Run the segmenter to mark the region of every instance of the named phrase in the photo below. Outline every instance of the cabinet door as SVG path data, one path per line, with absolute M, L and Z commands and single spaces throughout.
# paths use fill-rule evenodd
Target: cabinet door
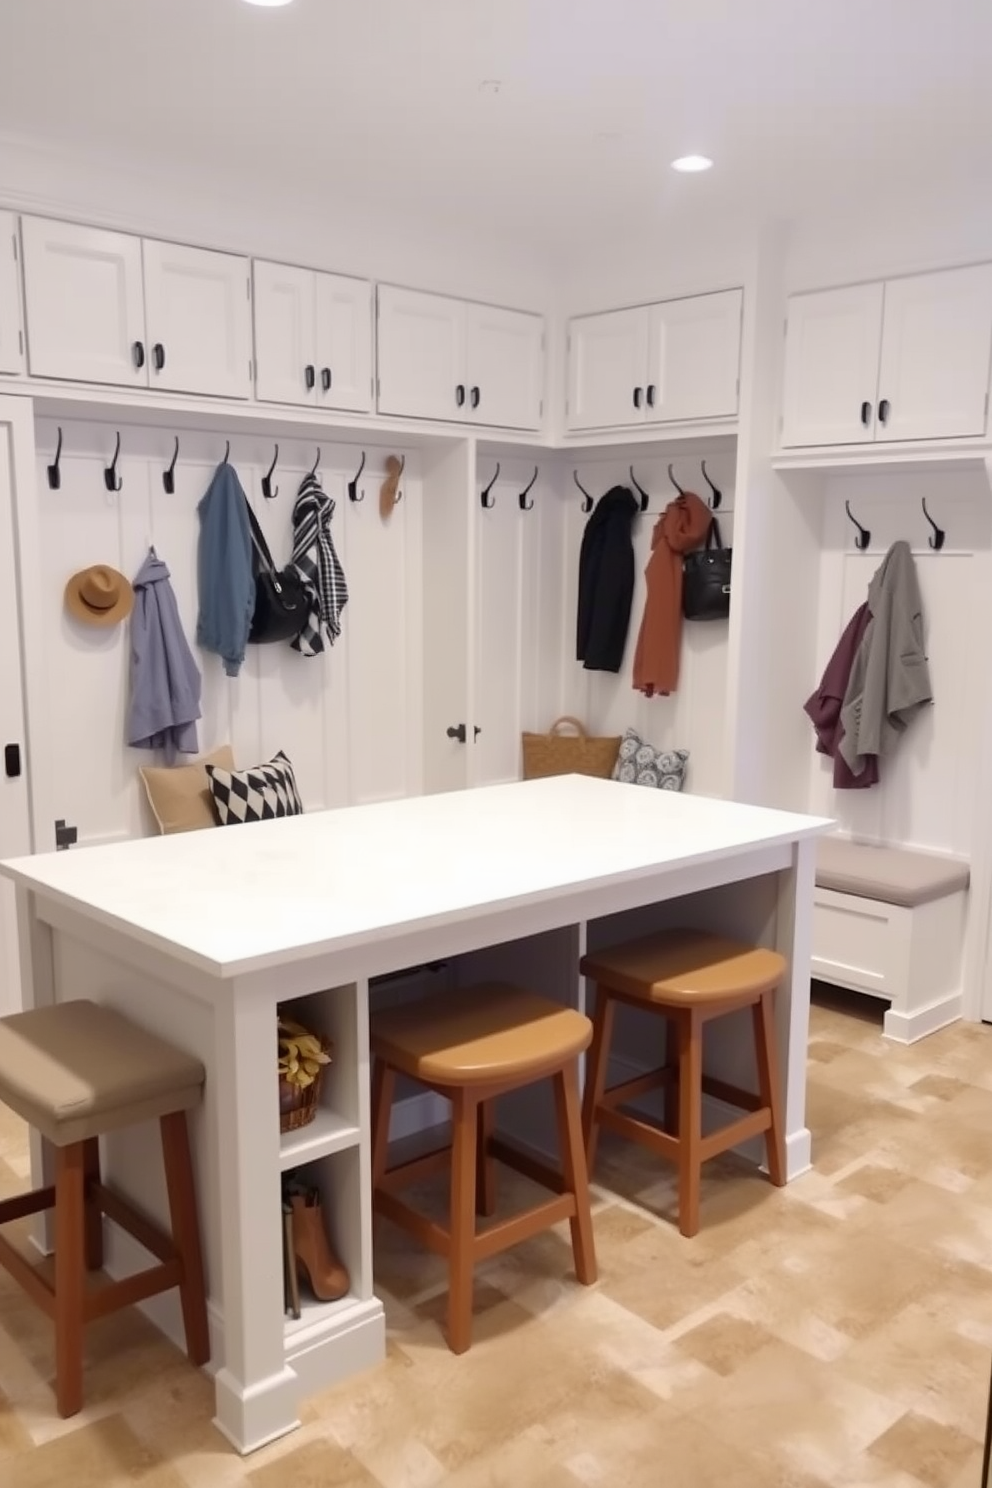
M 317 370 L 315 290 L 316 275 L 312 271 L 256 260 L 253 266 L 256 395 L 260 401 L 293 404 L 315 404 L 317 400 Z
M 317 390 L 320 405 L 329 408 L 367 413 L 371 410 L 372 344 L 372 285 L 367 281 L 321 273 L 315 274 Z
M 474 422 L 486 425 L 526 429 L 539 429 L 543 412 L 543 320 L 541 316 L 470 303 L 467 307 L 469 418 Z
M 433 419 L 464 420 L 468 415 L 465 320 L 465 304 L 438 296 L 380 285 L 378 292 L 378 413 Z
M 878 386 L 878 441 L 981 436 L 985 432 L 992 332 L 992 266 L 987 265 L 890 281 L 885 284 L 881 359 Z
M 0 373 L 19 373 L 23 366 L 23 341 L 20 300 L 16 217 L 12 213 L 0 212 Z
M 715 418 L 736 418 L 738 408 L 742 291 L 736 290 L 660 303 L 649 307 L 649 355 L 647 384 L 645 392 L 647 422 L 671 422 Z
M 29 372 L 36 376 L 122 385 L 148 385 L 142 285 L 141 239 L 128 235 L 37 218 L 21 218 Z
M 871 442 L 874 437 L 883 294 L 882 283 L 791 296 L 788 306 L 781 443 L 787 447 Z
M 644 306 L 632 309 L 573 318 L 569 324 L 568 344 L 569 377 L 566 422 L 570 430 L 642 423 L 645 417 L 648 356 L 648 311 Z
M 146 315 L 149 350 L 149 383 L 155 389 L 236 398 L 251 396 L 251 321 L 249 260 L 244 257 L 145 239 L 143 243 Z

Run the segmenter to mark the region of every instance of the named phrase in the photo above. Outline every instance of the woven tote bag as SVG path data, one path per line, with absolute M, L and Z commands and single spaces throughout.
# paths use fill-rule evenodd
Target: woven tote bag
M 547 734 L 522 733 L 523 778 L 527 780 L 571 773 L 610 779 L 619 752 L 622 736 L 595 737 L 589 735 L 580 721 L 569 715 L 555 720 Z

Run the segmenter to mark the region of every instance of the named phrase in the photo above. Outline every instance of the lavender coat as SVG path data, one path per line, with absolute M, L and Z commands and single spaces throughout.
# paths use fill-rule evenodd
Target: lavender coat
M 151 550 L 134 581 L 135 601 L 131 621 L 130 703 L 127 724 L 127 742 L 131 747 L 163 750 L 170 765 L 179 753 L 198 753 L 196 720 L 200 718 L 201 676 L 184 635 L 167 566 Z

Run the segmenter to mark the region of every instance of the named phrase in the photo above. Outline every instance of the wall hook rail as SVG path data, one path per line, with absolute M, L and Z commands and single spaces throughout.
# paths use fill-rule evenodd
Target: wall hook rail
M 266 474 L 262 476 L 261 485 L 263 497 L 270 500 L 276 498 L 279 493 L 278 487 L 273 487 L 272 480 L 279 457 L 279 446 L 276 442 L 272 462 Z
M 111 463 L 104 471 L 104 478 L 107 491 L 113 493 L 119 492 L 122 488 L 123 482 L 122 477 L 118 477 L 117 467 L 121 446 L 121 436 L 117 430 L 115 449 Z
M 172 495 L 175 491 L 175 469 L 178 458 L 180 444 L 179 437 L 175 435 L 174 451 L 171 462 L 162 475 L 163 486 L 166 494 Z
M 675 477 L 672 462 L 668 466 L 668 476 L 671 483 L 680 496 L 684 496 L 686 492 L 679 484 Z
M 318 470 L 321 460 L 321 451 L 318 446 L 316 458 L 313 465 L 308 473 L 308 478 L 319 481 Z
M 928 510 L 925 498 L 921 498 L 921 504 L 923 513 L 932 530 L 932 535 L 928 539 L 928 546 L 935 551 L 939 551 L 943 548 L 946 537 L 946 532 L 936 524 Z
M 481 494 L 481 504 L 484 509 L 490 509 L 493 507 L 495 498 L 491 494 L 500 474 L 500 463 L 497 462 L 495 474 L 487 486 L 484 487 Z
M 57 445 L 53 464 L 47 467 L 48 482 L 50 489 L 58 491 L 61 487 L 61 473 L 60 464 L 62 451 L 63 437 L 62 427 L 58 426 Z
M 708 504 L 712 510 L 716 511 L 720 509 L 723 497 L 722 492 L 713 482 L 709 476 L 706 467 L 705 460 L 701 460 L 701 469 L 704 480 L 709 487 L 712 494 Z
M 363 449 L 359 466 L 354 476 L 348 483 L 348 496 L 350 501 L 357 502 L 364 500 L 364 490 L 359 496 L 358 489 L 358 482 L 364 470 L 366 463 L 366 453 Z
M 643 514 L 648 512 L 650 498 L 648 493 L 640 484 L 635 476 L 632 464 L 629 471 L 631 481 L 637 492 L 640 498 L 640 512 Z
M 533 509 L 534 503 L 532 498 L 529 502 L 527 498 L 538 477 L 539 468 L 536 464 L 533 476 L 523 491 L 520 492 L 518 497 L 519 507 L 521 511 L 528 511 Z
M 871 532 L 860 524 L 851 511 L 850 502 L 845 499 L 845 511 L 850 521 L 857 530 L 857 535 L 855 539 L 855 546 L 860 551 L 866 551 L 871 541 Z
M 594 500 L 592 496 L 581 483 L 579 479 L 577 470 L 573 470 L 573 481 L 584 497 L 581 508 L 583 512 L 587 514 L 591 512 L 594 504 Z

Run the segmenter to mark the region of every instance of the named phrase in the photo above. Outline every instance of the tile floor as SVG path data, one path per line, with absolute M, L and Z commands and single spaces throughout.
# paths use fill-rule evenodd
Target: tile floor
M 689 1242 L 671 1227 L 673 1184 L 647 1155 L 604 1138 L 596 1191 L 600 1283 L 586 1290 L 570 1279 L 567 1233 L 553 1232 L 486 1266 L 477 1281 L 475 1342 L 470 1354 L 455 1359 L 442 1341 L 442 1267 L 384 1225 L 377 1260 L 389 1323 L 389 1356 L 379 1370 L 307 1403 L 302 1430 L 247 1460 L 238 1459 L 211 1426 L 211 1386 L 136 1313 L 108 1320 L 90 1332 L 86 1412 L 67 1423 L 55 1417 L 50 1387 L 53 1363 L 49 1326 L 5 1276 L 0 1276 L 0 1483 L 5 1488 L 433 1488 L 658 1488 L 977 1488 L 992 1349 L 992 1029 L 961 1024 L 907 1050 L 882 1041 L 876 1017 L 847 1006 L 819 1005 L 813 1012 L 809 1104 L 817 1168 L 780 1192 L 730 1160 L 712 1164 L 704 1188 L 702 1232 Z M 28 1174 L 24 1130 L 6 1114 L 0 1120 L 0 1192 L 15 1191 Z

